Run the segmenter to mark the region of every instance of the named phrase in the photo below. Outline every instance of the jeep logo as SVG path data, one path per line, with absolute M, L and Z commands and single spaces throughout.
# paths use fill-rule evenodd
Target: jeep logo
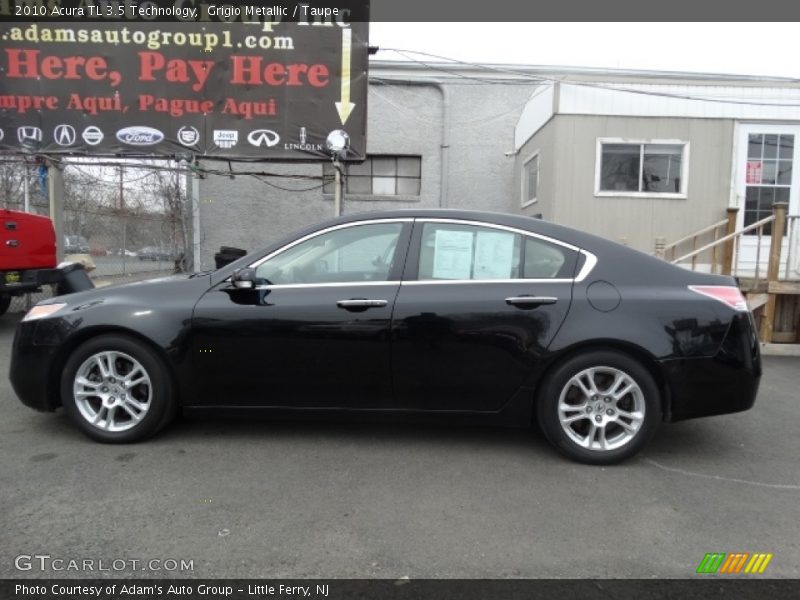
M 116 134 L 117 139 L 122 143 L 135 146 L 147 146 L 156 145 L 164 139 L 164 134 L 160 131 L 151 127 L 137 126 L 132 127 L 127 127 L 118 131 Z

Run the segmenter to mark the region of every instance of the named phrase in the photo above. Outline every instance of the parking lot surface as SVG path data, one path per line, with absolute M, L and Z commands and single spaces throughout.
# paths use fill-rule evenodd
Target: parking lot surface
M 800 360 L 765 357 L 765 373 L 756 407 L 749 412 L 662 426 L 644 453 L 623 465 L 601 468 L 573 464 L 554 452 L 537 431 L 395 424 L 183 419 L 147 443 L 119 446 L 91 443 L 70 424 L 63 412 L 39 414 L 19 404 L 7 379 L 10 345 L 19 315 L 5 315 L 0 322 L 0 577 L 89 577 L 93 576 L 184 577 L 471 577 L 692 577 L 706 552 L 773 552 L 765 577 L 800 577 L 800 375 Z M 43 555 L 68 560 L 128 560 L 124 568 L 98 573 L 14 568 L 18 555 Z M 165 572 L 129 562 L 155 560 L 192 560 L 192 570 Z

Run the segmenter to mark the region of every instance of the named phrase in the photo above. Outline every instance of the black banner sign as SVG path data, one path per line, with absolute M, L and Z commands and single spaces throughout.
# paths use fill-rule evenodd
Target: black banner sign
M 315 160 L 331 156 L 325 142 L 332 131 L 349 144 L 342 156 L 348 160 L 364 160 L 366 147 L 368 20 L 352 21 L 350 15 L 367 16 L 369 0 L 344 0 L 338 7 L 283 18 L 281 6 L 218 5 L 214 8 L 242 11 L 227 22 L 55 21 L 0 22 L 0 149 L 26 152 L 137 156 L 195 156 L 230 159 Z

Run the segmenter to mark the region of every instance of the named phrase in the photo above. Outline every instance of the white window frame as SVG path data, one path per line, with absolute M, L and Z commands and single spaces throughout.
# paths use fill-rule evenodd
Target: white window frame
M 618 138 L 597 138 L 596 145 L 596 154 L 594 196 L 599 197 L 665 198 L 682 199 L 688 199 L 689 162 L 690 154 L 690 144 L 687 140 L 671 139 L 640 139 Z M 601 190 L 602 168 L 602 148 L 604 144 L 624 144 L 640 146 L 640 162 L 639 181 L 641 182 L 644 163 L 643 154 L 645 145 L 679 145 L 683 146 L 681 162 L 681 192 L 673 193 L 642 191 Z
M 521 194 L 521 209 L 532 205 L 538 202 L 538 192 L 541 182 L 541 165 L 540 150 L 538 149 L 528 156 L 523 163 L 521 181 L 521 186 L 520 190 Z M 529 198 L 529 190 L 526 188 L 529 180 L 528 171 L 528 165 L 536 158 L 536 179 L 537 183 L 536 190 L 536 194 L 533 198 Z

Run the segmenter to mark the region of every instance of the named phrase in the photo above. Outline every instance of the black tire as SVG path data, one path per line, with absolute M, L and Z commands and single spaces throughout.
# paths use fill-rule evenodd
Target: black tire
M 155 434 L 173 419 L 177 411 L 177 401 L 173 384 L 164 362 L 153 350 L 140 341 L 122 335 L 110 334 L 96 337 L 85 342 L 72 353 L 67 361 L 62 373 L 61 384 L 61 399 L 65 411 L 81 430 L 89 437 L 97 441 L 108 443 L 127 443 L 141 441 Z M 108 351 L 122 354 L 120 367 L 124 368 L 126 364 L 125 355 L 137 361 L 149 377 L 150 385 L 143 390 L 150 390 L 149 402 L 144 402 L 148 407 L 139 421 L 122 431 L 110 431 L 92 424 L 78 406 L 73 388 L 75 379 L 82 366 L 91 357 L 99 353 Z M 99 411 L 102 402 L 99 397 L 91 397 L 89 410 Z M 132 397 L 134 393 L 143 394 L 142 386 L 127 391 Z M 121 419 L 130 418 L 121 406 L 115 409 L 120 411 Z
M 609 351 L 592 351 L 569 358 L 555 368 L 543 382 L 536 407 L 536 415 L 539 425 L 548 441 L 567 457 L 582 463 L 599 465 L 617 463 L 631 457 L 641 450 L 653 436 L 662 417 L 660 392 L 651 374 L 640 362 L 621 352 Z M 598 394 L 589 396 L 587 402 L 582 402 L 587 396 L 579 386 L 570 380 L 582 373 L 581 382 L 589 386 L 587 369 L 597 368 L 593 378 Z M 623 392 L 631 381 L 636 387 L 617 399 L 608 390 L 620 372 L 618 392 Z M 565 419 L 575 417 L 572 423 L 562 425 L 559 407 L 563 393 L 565 406 L 582 406 L 581 410 L 571 409 L 562 411 Z M 641 408 L 643 415 L 641 419 L 622 415 L 638 415 Z
M 6 313 L 10 305 L 11 300 L 11 296 L 8 294 L 0 294 L 0 316 Z

